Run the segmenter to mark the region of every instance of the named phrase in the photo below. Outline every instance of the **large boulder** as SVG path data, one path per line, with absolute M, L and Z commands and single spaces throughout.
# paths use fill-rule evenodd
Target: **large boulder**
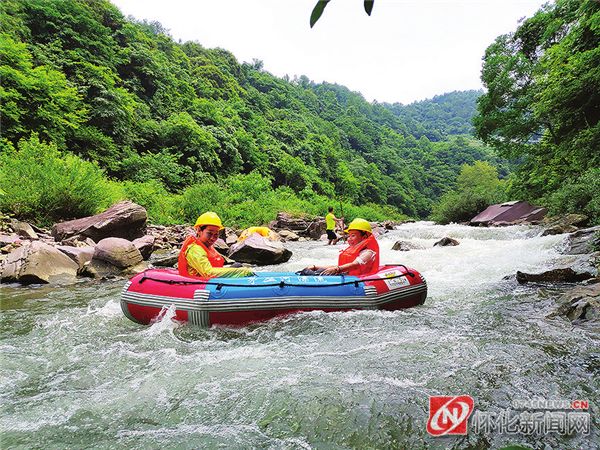
M 60 245 L 55 247 L 67 256 L 72 260 L 78 265 L 78 271 L 81 272 L 84 268 L 92 259 L 94 255 L 95 249 L 93 246 L 87 246 L 83 247 L 79 246 L 64 246 Z
M 437 246 L 455 246 L 459 245 L 459 241 L 455 239 L 449 237 L 445 237 L 440 240 L 435 243 L 434 242 L 434 247 Z
M 536 223 L 543 219 L 547 211 L 545 208 L 534 206 L 525 201 L 512 201 L 499 204 L 491 205 L 472 219 L 470 221 L 470 225 L 481 226 L 503 226 L 519 224 Z
M 516 276 L 517 281 L 521 284 L 524 284 L 530 282 L 542 282 L 561 283 L 580 282 L 594 277 L 593 273 L 585 272 L 577 272 L 568 266 L 567 268 L 558 268 L 546 271 L 541 273 L 533 274 L 517 271 Z
M 175 267 L 178 261 L 179 253 L 180 253 L 179 249 L 163 249 L 153 252 L 148 262 L 154 266 L 163 267 Z
M 76 277 L 79 267 L 74 261 L 57 249 L 47 244 L 40 241 L 32 241 L 31 243 L 27 242 L 10 253 L 4 262 L 0 278 L 2 282 L 10 282 L 14 281 L 27 284 L 30 283 L 49 283 L 55 281 L 71 280 Z
M 228 246 L 235 244 L 238 240 L 238 236 L 235 231 L 231 228 L 226 227 L 221 231 L 221 235 L 222 237 L 223 235 L 225 244 Z
M 11 222 L 11 226 L 14 231 L 20 236 L 27 239 L 34 240 L 40 239 L 38 235 L 32 227 L 32 226 L 25 222 L 21 222 L 13 219 Z
M 230 249 L 228 256 L 235 261 L 239 262 L 248 263 L 259 265 L 267 265 L 283 263 L 288 261 L 292 255 L 292 252 L 284 248 L 282 243 L 278 241 L 272 241 L 254 233 L 242 242 L 234 244 Z
M 133 243 L 140 252 L 144 260 L 147 260 L 153 252 L 155 239 L 153 235 L 146 235 L 133 241 Z
M 102 213 L 92 216 L 65 222 L 55 224 L 52 230 L 53 237 L 58 241 L 74 236 L 88 237 L 97 242 L 108 237 L 116 237 L 131 240 L 138 238 L 145 235 L 147 216 L 146 210 L 141 206 L 129 201 L 124 201 L 116 204 Z
M 283 241 L 298 241 L 300 237 L 295 233 L 293 231 L 287 230 L 282 230 L 278 232 L 278 233 L 282 240 Z
M 317 240 L 325 233 L 326 227 L 325 219 L 323 217 L 319 217 L 313 220 L 308 220 L 304 218 L 295 218 L 287 213 L 281 212 L 277 214 L 276 220 L 269 223 L 269 228 L 279 232 L 282 230 L 291 230 L 299 236 L 306 237 Z
M 573 255 L 578 254 L 586 254 L 591 253 L 600 249 L 600 226 L 597 226 L 579 230 L 569 235 L 566 243 L 567 249 L 564 253 Z
M 413 242 L 398 240 L 400 241 L 396 241 L 392 247 L 392 250 L 399 251 L 408 251 L 416 249 L 423 249 L 424 247 L 418 244 L 412 243 Z
M 213 245 L 213 248 L 222 255 L 224 256 L 228 255 L 228 254 L 230 247 L 223 239 L 219 238 L 220 239 L 217 239 Z
M 116 267 L 124 269 L 125 268 L 130 267 L 142 262 L 143 258 L 140 252 L 133 243 L 125 239 L 119 238 L 104 238 L 96 245 L 93 259 L 101 260 L 109 263 Z
M 559 300 L 559 306 L 555 311 L 548 315 L 549 318 L 560 316 L 565 316 L 572 321 L 582 321 L 593 320 L 598 321 L 600 318 L 600 282 L 589 286 L 579 286 L 564 294 Z

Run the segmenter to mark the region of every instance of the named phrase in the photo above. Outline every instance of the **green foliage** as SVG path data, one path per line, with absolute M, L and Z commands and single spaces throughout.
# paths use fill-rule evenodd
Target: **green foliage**
M 443 195 L 438 204 L 434 206 L 432 217 L 436 222 L 445 223 L 467 221 L 475 216 L 489 205 L 505 201 L 506 195 L 504 182 L 498 179 L 497 169 L 486 162 L 477 161 L 472 165 L 464 165 L 457 179 L 457 188 Z
M 168 193 L 164 186 L 157 179 L 144 182 L 137 182 L 127 181 L 118 185 L 121 191 L 122 198 L 130 200 L 144 207 L 147 211 L 149 223 L 157 224 L 172 224 L 179 223 L 180 219 L 174 206 L 179 196 Z
M 14 146 L 33 132 L 63 151 L 97 163 L 111 179 L 140 186 L 127 194 L 152 203 L 143 195 L 161 184 L 171 193 L 182 193 L 183 199 L 173 196 L 174 207 L 162 216 L 158 210 L 151 215 L 161 221 L 193 216 L 200 207 L 194 192 L 203 184 L 211 192 L 235 184 L 233 176 L 257 173 L 269 184 L 260 190 L 281 195 L 263 199 L 295 211 L 312 211 L 310 201 L 341 196 L 353 205 L 390 205 L 390 211 L 424 218 L 430 213 L 432 204 L 452 186 L 462 164 L 483 159 L 501 167 L 503 176 L 508 166 L 477 141 L 462 133 L 470 133 L 469 122 L 478 92 L 451 93 L 409 106 L 367 103 L 361 95 L 336 84 L 315 84 L 306 77 L 280 79 L 265 71 L 260 61 L 242 65 L 225 49 L 206 49 L 196 42 L 176 43 L 160 24 L 126 19 L 108 0 L 5 0 L 0 3 L 0 57 L 3 137 Z M 272 219 L 272 211 L 254 203 L 255 199 L 236 194 L 237 205 L 217 191 L 209 204 L 223 200 L 225 207 L 247 212 L 232 213 L 231 220 L 245 221 L 254 207 Z M 164 192 L 155 194 L 167 202 Z M 119 196 L 127 195 L 119 188 Z
M 586 214 L 592 223 L 600 224 L 600 168 L 592 168 L 587 171 L 579 178 L 566 183 L 555 192 L 549 195 L 547 202 L 551 214 L 570 213 Z
M 278 212 L 283 211 L 299 216 L 315 217 L 324 215 L 332 202 L 331 198 L 317 194 L 307 189 L 299 195 L 289 187 L 272 188 L 270 179 L 254 172 L 247 175 L 235 175 L 221 181 L 207 180 L 186 189 L 176 203 L 183 216 L 182 221 L 192 224 L 200 214 L 208 210 L 212 210 L 218 213 L 226 225 L 244 228 L 257 225 L 265 225 L 274 220 Z M 362 217 L 371 220 L 403 219 L 407 218 L 393 207 L 370 204 L 358 206 L 344 202 L 343 210 L 347 217 Z
M 61 154 L 54 144 L 47 144 L 40 141 L 38 136 L 34 134 L 28 139 L 19 141 L 17 150 L 6 145 L 0 155 L 0 188 L 7 194 L 0 197 L 0 209 L 13 214 L 20 218 L 33 220 L 45 226 L 61 219 L 80 217 L 93 214 L 111 204 L 108 183 L 102 171 L 96 165 L 71 154 Z
M 600 72 L 598 64 L 600 56 L 600 3 L 594 1 L 558 0 L 543 6 L 533 17 L 524 21 L 514 33 L 498 37 L 486 51 L 482 76 L 488 92 L 478 100 L 479 114 L 474 120 L 477 135 L 496 148 L 506 157 L 518 158 L 521 164 L 512 180 L 511 192 L 517 193 L 519 197 L 537 201 L 550 200 L 552 209 L 557 213 L 571 210 L 577 202 L 581 210 L 594 210 L 596 206 L 580 203 L 586 199 L 593 203 L 594 199 L 578 189 L 575 181 L 600 165 Z M 573 203 L 564 197 L 568 191 L 576 199 Z
M 33 67 L 32 58 L 25 44 L 16 41 L 6 34 L 0 34 L 0 97 L 0 119 L 3 137 L 15 143 L 20 139 L 29 135 L 33 129 L 44 138 L 63 144 L 68 132 L 77 128 L 83 121 L 86 110 L 74 87 L 70 87 L 63 73 L 46 66 Z

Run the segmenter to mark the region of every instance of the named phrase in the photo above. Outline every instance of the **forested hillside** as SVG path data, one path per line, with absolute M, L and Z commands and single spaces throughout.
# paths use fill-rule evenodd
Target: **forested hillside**
M 478 97 L 482 95 L 484 91 L 472 91 L 453 92 L 435 96 L 430 100 L 416 102 L 406 106 L 399 104 L 386 105 L 393 113 L 399 117 L 406 126 L 409 133 L 418 138 L 425 135 L 429 140 L 436 141 L 445 140 L 450 135 L 473 134 L 472 118 L 476 113 L 476 102 Z
M 267 191 L 301 208 L 322 207 L 331 199 L 358 205 L 386 205 L 386 214 L 426 217 L 439 196 L 453 187 L 462 164 L 483 160 L 498 166 L 501 176 L 508 171 L 485 145 L 469 136 L 478 91 L 456 92 L 406 106 L 368 103 L 361 95 L 336 84 L 315 84 L 306 78 L 280 79 L 263 70 L 261 61 L 240 64 L 226 49 L 207 49 L 195 42 L 176 43 L 159 24 L 127 20 L 115 6 L 104 0 L 4 0 L 0 5 L 0 52 L 2 143 L 5 173 L 0 188 L 10 195 L 0 196 L 2 209 L 26 216 L 35 216 L 36 207 L 24 208 L 24 199 L 16 197 L 28 186 L 18 186 L 16 160 L 38 153 L 38 158 L 56 158 L 56 177 L 68 170 L 67 155 L 74 155 L 98 165 L 112 181 L 125 184 L 95 205 L 99 208 L 115 197 L 130 197 L 142 203 L 205 192 L 215 196 L 202 195 L 208 205 L 221 201 L 232 207 L 246 200 L 240 186 L 262 186 L 258 196 Z M 77 193 L 55 193 L 55 210 L 47 219 L 88 214 L 93 205 L 83 210 L 67 206 Z M 176 201 L 170 207 L 155 205 L 156 210 L 172 212 L 154 217 L 160 221 L 192 219 L 196 209 Z M 216 193 L 230 189 L 242 191 L 223 200 Z M 243 214 L 231 218 L 244 223 Z M 82 179 L 81 192 L 89 188 Z

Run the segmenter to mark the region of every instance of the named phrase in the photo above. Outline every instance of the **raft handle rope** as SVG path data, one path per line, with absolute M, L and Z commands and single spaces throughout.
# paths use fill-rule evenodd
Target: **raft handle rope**
M 216 290 L 219 291 L 224 287 L 243 287 L 247 288 L 264 287 L 276 287 L 283 288 L 287 286 L 290 287 L 317 287 L 321 288 L 326 287 L 336 287 L 354 284 L 357 288 L 359 283 L 364 283 L 370 281 L 384 281 L 409 276 L 413 278 L 416 277 L 414 273 L 409 271 L 407 267 L 401 264 L 397 264 L 395 265 L 385 265 L 384 267 L 392 266 L 399 267 L 403 267 L 406 271 L 406 273 L 389 277 L 379 278 L 371 278 L 335 283 L 321 285 L 317 284 L 307 284 L 287 283 L 283 280 L 278 283 L 274 283 L 254 285 L 230 283 L 203 281 L 173 280 L 168 280 L 150 277 L 143 275 L 139 282 L 140 284 L 147 280 L 165 283 L 172 285 L 193 285 L 197 284 L 217 286 Z M 322 275 L 314 275 L 318 276 Z

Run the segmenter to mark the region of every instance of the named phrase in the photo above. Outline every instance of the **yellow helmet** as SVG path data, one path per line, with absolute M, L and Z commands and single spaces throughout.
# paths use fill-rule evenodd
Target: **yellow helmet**
M 209 211 L 210 212 L 206 212 L 199 216 L 194 226 L 195 227 L 206 225 L 211 225 L 219 227 L 220 230 L 224 228 L 222 224 L 221 220 L 217 214 L 213 212 Z
M 364 219 L 359 218 L 355 218 L 349 225 L 347 229 L 343 230 L 347 233 L 351 230 L 357 230 L 372 233 L 372 229 L 370 223 Z

